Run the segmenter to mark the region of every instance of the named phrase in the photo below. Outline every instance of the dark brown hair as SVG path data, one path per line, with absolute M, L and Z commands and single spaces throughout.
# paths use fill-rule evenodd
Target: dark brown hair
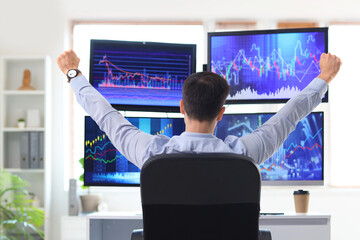
M 219 113 L 229 93 L 229 86 L 226 80 L 218 75 L 214 73 L 210 72 L 199 72 L 191 75 L 184 81 L 183 90 L 183 100 L 185 111 L 189 118 L 195 119 L 201 121 L 211 121 L 215 119 Z

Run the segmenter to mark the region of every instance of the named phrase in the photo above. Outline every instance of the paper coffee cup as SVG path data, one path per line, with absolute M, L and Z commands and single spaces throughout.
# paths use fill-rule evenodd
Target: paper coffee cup
M 309 202 L 309 198 L 310 194 L 308 191 L 298 190 L 299 191 L 294 191 L 293 196 L 294 194 L 295 209 L 296 213 L 306 213 L 308 212 Z

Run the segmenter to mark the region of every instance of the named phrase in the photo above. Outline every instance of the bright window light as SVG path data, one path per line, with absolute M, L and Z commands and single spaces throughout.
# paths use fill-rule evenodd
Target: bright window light
M 359 145 L 360 125 L 357 121 L 360 117 L 360 112 L 359 108 L 360 102 L 359 92 L 360 86 L 360 82 L 358 78 L 359 65 L 358 57 L 360 54 L 360 25 L 348 25 L 342 26 L 331 26 L 329 29 L 329 52 L 340 57 L 342 61 L 342 66 L 340 71 L 336 78 L 331 83 L 329 89 L 330 125 L 330 158 L 331 163 L 330 168 L 330 182 L 332 186 L 345 186 L 349 187 L 360 186 L 360 179 L 358 173 L 360 166 L 360 155 L 357 153 Z

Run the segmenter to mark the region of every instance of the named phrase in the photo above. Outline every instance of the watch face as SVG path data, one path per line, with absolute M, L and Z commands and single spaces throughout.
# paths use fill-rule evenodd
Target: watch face
M 73 70 L 69 70 L 68 75 L 67 73 L 68 77 L 72 78 L 76 76 L 77 74 L 76 70 L 72 69 Z

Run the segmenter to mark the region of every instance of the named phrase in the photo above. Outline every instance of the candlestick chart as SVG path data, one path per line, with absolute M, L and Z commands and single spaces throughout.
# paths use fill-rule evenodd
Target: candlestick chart
M 112 46 L 106 46 L 101 45 L 92 50 L 91 81 L 92 85 L 112 104 L 121 105 L 178 106 L 179 102 L 182 97 L 182 86 L 184 81 L 194 70 L 194 56 L 191 48 L 175 49 L 171 48 L 167 49 L 165 44 L 163 48 L 153 48 L 147 45 L 136 47 L 132 46 L 122 46 L 117 43 Z
M 319 62 L 321 54 L 325 52 L 326 40 L 324 32 L 304 32 L 300 33 L 290 33 L 262 34 L 230 36 L 211 36 L 211 71 L 220 75 L 226 79 L 230 86 L 230 94 L 227 100 L 243 100 L 262 99 L 266 100 L 277 99 L 289 99 L 308 85 L 320 72 Z
M 85 185 L 96 186 L 129 185 L 140 184 L 140 169 L 132 163 L 123 155 L 118 151 L 104 132 L 100 130 L 97 124 L 89 117 L 85 117 L 85 141 L 84 145 L 85 181 Z M 183 119 L 162 118 L 126 118 L 129 122 L 142 131 L 152 135 L 164 135 L 170 137 L 181 134 L 184 130 L 184 123 Z
M 312 180 L 323 180 L 323 112 L 315 112 L 310 114 L 297 124 L 296 128 L 287 138 L 277 151 L 267 160 L 259 166 L 260 171 L 263 181 Z M 215 135 L 222 139 L 229 135 L 233 135 L 238 137 L 242 137 L 251 133 L 261 126 L 275 114 L 230 114 L 224 115 L 223 119 L 219 123 L 215 131 Z

